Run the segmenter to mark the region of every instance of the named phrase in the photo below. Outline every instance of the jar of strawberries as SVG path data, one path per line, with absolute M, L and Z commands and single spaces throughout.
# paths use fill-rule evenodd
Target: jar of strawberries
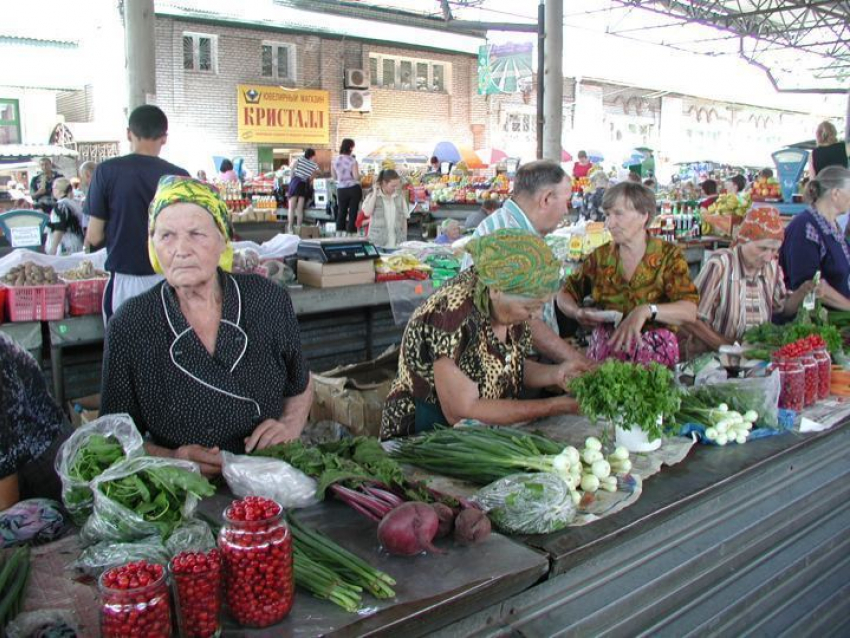
M 780 374 L 780 385 L 779 408 L 801 412 L 805 404 L 805 373 L 802 364 L 795 360 L 789 359 L 779 359 L 774 362 L 774 368 L 778 370 Z
M 818 367 L 819 387 L 819 400 L 827 399 L 830 394 L 832 361 L 826 347 L 817 347 L 812 349 L 812 356 L 814 357 Z
M 129 636 L 144 636 L 148 638 L 169 638 L 172 634 L 170 595 L 165 570 L 162 565 L 149 563 L 141 560 L 109 569 L 102 574 L 98 582 L 101 602 L 100 613 L 101 634 L 103 638 L 123 638 Z
M 177 612 L 178 627 L 183 638 L 210 638 L 221 635 L 220 613 L 222 604 L 221 581 L 221 560 L 219 550 L 214 549 L 206 553 L 188 551 L 182 552 L 174 557 L 169 564 Z
M 273 500 L 254 496 L 250 496 L 233 502 L 224 512 L 224 524 L 219 532 L 218 543 L 222 558 L 226 602 L 232 616 L 240 625 L 248 627 L 266 627 L 279 622 L 290 612 L 294 599 L 292 536 L 282 517 L 283 513 L 282 507 Z
M 818 365 L 814 357 L 809 353 L 798 357 L 798 360 L 803 367 L 805 378 L 804 384 L 805 392 L 804 400 L 805 408 L 815 404 L 819 397 L 820 390 L 819 385 L 820 383 L 819 378 Z

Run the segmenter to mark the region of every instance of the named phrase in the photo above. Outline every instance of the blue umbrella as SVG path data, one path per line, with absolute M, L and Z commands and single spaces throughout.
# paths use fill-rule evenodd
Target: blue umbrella
M 600 151 L 594 150 L 588 150 L 586 152 L 588 156 L 588 160 L 592 163 L 599 163 L 604 161 L 604 156 Z
M 441 162 L 449 162 L 455 164 L 462 160 L 460 152 L 455 144 L 447 141 L 443 141 L 438 143 L 435 147 L 433 153 Z

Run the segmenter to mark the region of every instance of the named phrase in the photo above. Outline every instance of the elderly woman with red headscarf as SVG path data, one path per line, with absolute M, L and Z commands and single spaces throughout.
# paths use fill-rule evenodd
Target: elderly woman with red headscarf
M 735 242 L 731 248 L 718 250 L 713 253 L 695 280 L 700 298 L 697 321 L 687 325 L 686 330 L 712 350 L 740 340 L 747 329 L 770 322 L 774 315 L 789 317 L 795 314 L 806 294 L 814 288 L 810 280 L 789 295 L 777 257 L 785 234 L 778 210 L 771 208 L 758 208 L 750 211 L 742 223 Z

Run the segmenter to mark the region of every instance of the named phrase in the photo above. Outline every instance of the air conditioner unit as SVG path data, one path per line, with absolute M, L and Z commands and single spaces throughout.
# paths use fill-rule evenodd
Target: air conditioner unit
M 365 70 L 351 68 L 353 69 L 346 69 L 344 73 L 344 87 L 351 89 L 367 89 L 369 85 L 369 79 Z
M 350 111 L 370 112 L 372 110 L 371 99 L 371 92 L 363 90 L 346 89 L 343 94 L 343 111 Z

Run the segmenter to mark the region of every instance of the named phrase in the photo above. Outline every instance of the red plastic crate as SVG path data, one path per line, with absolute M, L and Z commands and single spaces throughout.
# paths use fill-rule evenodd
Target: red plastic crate
M 40 286 L 11 286 L 6 288 L 6 305 L 10 322 L 37 321 L 50 321 L 64 319 L 65 311 L 65 284 L 56 284 Z
M 0 325 L 5 321 L 5 306 L 6 290 L 4 286 L 0 286 Z
M 78 316 L 98 314 L 102 313 L 102 303 L 104 292 L 108 279 L 104 278 L 95 278 L 97 279 L 79 280 L 64 280 L 67 286 L 67 296 L 69 304 L 69 316 Z

